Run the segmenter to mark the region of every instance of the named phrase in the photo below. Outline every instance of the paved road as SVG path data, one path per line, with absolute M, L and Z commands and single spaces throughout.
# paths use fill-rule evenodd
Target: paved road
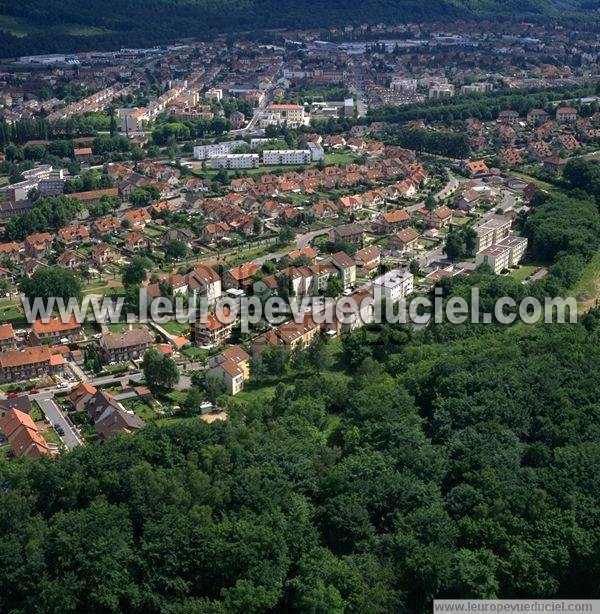
M 316 237 L 322 235 L 328 234 L 334 226 L 297 235 L 295 242 L 295 249 L 300 249 L 309 246 L 312 240 Z M 256 258 L 251 262 L 253 262 L 261 267 L 265 262 L 276 259 L 279 259 L 288 254 L 292 250 L 288 250 L 266 254 Z
M 127 382 L 130 380 L 137 382 L 141 381 L 144 378 L 143 373 L 127 373 L 125 374 L 108 375 L 95 378 L 90 380 L 89 383 L 94 386 L 99 386 L 109 384 L 115 382 Z
M 447 169 L 448 175 L 448 180 L 446 184 L 443 189 L 438 192 L 434 197 L 435 201 L 443 200 L 449 196 L 458 188 L 460 184 L 457 178 Z
M 52 392 L 42 392 L 32 397 L 37 401 L 44 414 L 53 426 L 56 424 L 60 425 L 64 431 L 64 435 L 59 435 L 62 441 L 69 450 L 83 444 L 83 440 L 54 400 Z

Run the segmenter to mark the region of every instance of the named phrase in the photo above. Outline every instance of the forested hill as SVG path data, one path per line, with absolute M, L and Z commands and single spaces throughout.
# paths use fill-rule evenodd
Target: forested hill
M 356 346 L 366 358 L 350 377 L 342 372 L 314 374 L 295 379 L 296 386 L 279 385 L 270 401 L 239 406 L 227 422 L 208 426 L 196 418 L 170 426 L 150 426 L 137 435 L 75 450 L 55 461 L 0 461 L 0 612 L 110 612 L 151 613 L 310 612 L 378 614 L 431 611 L 431 597 L 521 598 L 597 596 L 600 565 L 600 408 L 596 386 L 600 378 L 600 340 L 597 317 L 588 326 L 570 325 L 514 330 L 443 344 L 412 344 L 400 330 Z
M 584 9 L 589 15 L 599 0 L 367 0 L 307 0 L 301 3 L 294 0 L 118 0 L 19 0 L 0 0 L 0 57 L 12 57 L 26 54 L 143 46 L 172 41 L 185 37 L 202 36 L 222 32 L 256 31 L 261 29 L 294 28 L 382 22 L 393 23 L 459 17 L 533 15 L 561 16 Z

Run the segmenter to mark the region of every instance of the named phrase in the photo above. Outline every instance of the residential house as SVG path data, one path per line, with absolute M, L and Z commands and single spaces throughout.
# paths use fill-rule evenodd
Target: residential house
M 225 222 L 217 222 L 215 223 L 208 223 L 204 228 L 200 236 L 200 240 L 206 243 L 215 243 L 226 236 L 229 232 L 229 225 Z
M 58 256 L 57 260 L 57 264 L 60 266 L 71 269 L 75 269 L 82 265 L 85 261 L 84 257 L 77 252 L 73 250 L 67 250 Z
M 21 457 L 25 456 L 29 458 L 35 459 L 41 456 L 50 456 L 53 451 L 43 437 L 32 418 L 26 413 L 15 408 L 10 408 L 0 419 L 0 430 L 9 443 L 13 453 L 17 457 Z
M 373 245 L 362 248 L 355 253 L 355 262 L 358 268 L 362 270 L 363 273 L 369 273 L 375 270 L 379 267 L 381 260 L 381 250 L 376 246 Z
M 392 235 L 388 240 L 387 247 L 390 251 L 402 254 L 406 252 L 415 250 L 418 245 L 419 234 L 414 228 L 406 228 Z
M 8 242 L 0 244 L 0 261 L 3 261 L 7 260 L 11 262 L 15 263 L 19 262 L 20 258 L 20 247 L 18 243 L 14 242 Z
M 96 394 L 97 390 L 96 388 L 87 382 L 81 382 L 71 389 L 68 397 L 70 402 L 76 411 L 80 412 L 84 411 L 89 400 Z
M 185 244 L 188 248 L 192 246 L 195 236 L 194 232 L 188 228 L 172 228 L 166 232 L 162 239 L 164 247 L 165 246 L 174 241 L 179 241 Z
M 231 332 L 236 322 L 236 316 L 227 308 L 223 308 L 214 313 L 202 313 L 191 328 L 191 337 L 192 341 L 201 346 L 216 346 L 222 344 L 231 336 Z
M 154 338 L 146 328 L 136 328 L 120 333 L 107 333 L 103 334 L 100 340 L 100 345 L 104 358 L 108 362 L 118 362 L 136 359 L 141 357 L 146 350 L 153 344 Z
M 378 233 L 387 234 L 399 229 L 406 227 L 410 224 L 410 217 L 405 209 L 399 209 L 394 211 L 383 213 L 374 223 L 374 228 Z
M 252 262 L 249 262 L 233 268 L 225 272 L 223 278 L 223 282 L 225 289 L 235 288 L 238 289 L 247 289 L 253 285 L 253 277 L 258 271 L 260 266 Z
M 354 244 L 362 245 L 364 234 L 364 228 L 360 224 L 354 223 L 342 225 L 333 228 L 330 234 L 330 240 L 333 242 L 344 242 Z
M 221 279 L 217 272 L 210 267 L 202 264 L 197 264 L 194 268 L 188 275 L 188 287 L 195 295 L 205 300 L 210 304 L 215 304 L 222 294 L 222 284 Z
M 121 228 L 121 221 L 116 215 L 107 215 L 95 220 L 91 224 L 92 233 L 96 238 L 101 238 L 119 231 Z
M 82 328 L 73 314 L 68 321 L 63 322 L 59 316 L 53 317 L 46 322 L 39 320 L 34 321 L 30 338 L 32 345 L 47 344 L 53 344 L 67 338 L 70 343 L 82 337 Z
M 8 323 L 9 324 L 0 324 L 0 351 L 4 351 L 8 349 L 12 349 L 16 347 L 18 340 L 14 331 L 12 324 Z
M 209 358 L 209 366 L 207 372 L 207 377 L 214 377 L 220 379 L 225 385 L 228 394 L 234 395 L 240 392 L 243 388 L 244 380 L 249 377 L 249 356 L 243 349 L 238 346 L 231 346 L 215 356 Z
M 264 348 L 271 346 L 282 346 L 288 349 L 292 350 L 297 347 L 307 347 L 320 331 L 320 327 L 314 320 L 310 314 L 305 314 L 301 322 L 289 321 L 252 340 L 252 354 L 257 357 Z
M 48 254 L 52 246 L 53 241 L 53 237 L 50 233 L 44 232 L 34 233 L 26 237 L 24 241 L 24 246 L 25 256 L 36 259 L 42 258 Z
M 331 262 L 338 270 L 340 279 L 344 289 L 352 287 L 356 281 L 356 264 L 353 258 L 344 252 L 342 251 L 334 254 L 330 258 Z
M 331 263 L 325 262 L 321 262 L 309 266 L 310 269 L 313 274 L 313 292 L 315 295 L 324 293 L 326 289 L 331 276 L 339 276 L 339 270 Z
M 122 406 L 113 409 L 108 408 L 106 412 L 98 419 L 94 425 L 95 429 L 103 440 L 109 439 L 119 433 L 126 434 L 130 434 L 144 427 L 145 425 L 144 421 L 133 412 L 127 410 Z
M 79 245 L 89 240 L 90 236 L 88 228 L 83 225 L 80 224 L 64 227 L 57 231 L 57 241 L 67 248 L 74 245 Z
M 75 148 L 73 152 L 74 158 L 77 162 L 83 163 L 88 162 L 91 160 L 93 153 L 91 147 L 82 147 L 78 148 Z
M 513 125 L 517 123 L 519 116 L 518 112 L 511 110 L 504 110 L 499 113 L 498 119 L 501 123 L 509 125 Z
M 144 250 L 149 246 L 149 241 L 147 237 L 136 231 L 134 231 L 129 233 L 124 237 L 123 242 L 123 248 L 128 251 L 134 253 L 139 251 Z
M 147 223 L 149 223 L 152 219 L 151 215 L 146 208 L 140 208 L 136 209 L 129 209 L 123 214 L 123 218 L 129 222 L 133 228 L 143 229 Z
M 312 264 L 316 261 L 317 253 L 311 246 L 307 246 L 302 248 L 291 251 L 288 255 L 289 259 L 293 263 L 300 260 L 308 264 Z
M 556 110 L 556 121 L 560 123 L 569 123 L 577 121 L 577 109 L 570 107 L 558 107 Z
M 115 260 L 118 256 L 118 254 L 112 246 L 108 243 L 102 242 L 97 245 L 91 250 L 90 254 L 93 264 L 98 267 L 102 267 L 111 262 Z
M 85 402 L 85 409 L 88 416 L 94 424 L 94 427 L 103 440 L 107 440 L 118 433 L 129 434 L 144 427 L 145 423 L 137 416 L 132 412 L 127 410 L 110 394 L 102 390 L 98 390 Z
M 43 345 L 35 347 L 28 347 L 22 350 L 14 349 L 0 352 L 0 380 L 4 382 L 9 382 L 31 380 L 62 372 L 66 362 L 64 357 L 58 354 L 52 354 L 47 346 Z
M 541 125 L 549 119 L 549 115 L 546 111 L 542 109 L 537 108 L 535 109 L 531 109 L 527 114 L 527 120 L 528 124 L 535 126 Z
M 476 160 L 474 161 L 468 161 L 465 166 L 467 173 L 472 177 L 488 175 L 490 171 L 486 163 L 482 160 Z
M 449 226 L 452 218 L 452 210 L 445 206 L 441 206 L 432 210 L 428 209 L 421 209 L 419 212 L 425 224 L 430 227 L 438 229 Z

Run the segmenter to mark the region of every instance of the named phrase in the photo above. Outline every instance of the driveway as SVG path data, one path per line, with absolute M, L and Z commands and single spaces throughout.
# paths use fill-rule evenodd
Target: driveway
M 59 435 L 62 441 L 67 448 L 71 450 L 78 446 L 83 444 L 83 440 L 77 432 L 74 427 L 54 400 L 52 392 L 44 392 L 32 396 L 38 403 L 42 411 L 48 420 L 53 426 L 56 424 L 60 425 L 64 431 L 64 435 Z

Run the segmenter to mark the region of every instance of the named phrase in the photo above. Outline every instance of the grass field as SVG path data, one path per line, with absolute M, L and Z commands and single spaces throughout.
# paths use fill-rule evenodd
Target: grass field
M 5 299 L 0 301 L 0 320 L 4 322 L 13 322 L 11 323 L 21 322 L 25 323 L 25 317 L 21 307 L 21 302 L 8 299 Z
M 0 15 L 0 29 L 5 30 L 18 37 L 23 37 L 36 31 L 36 28 L 16 17 L 5 15 Z
M 518 281 L 522 282 L 534 272 L 537 267 L 536 265 L 521 265 L 519 268 L 511 271 L 511 276 L 515 278 Z
M 309 373 L 292 370 L 283 377 L 275 376 L 258 380 L 252 378 L 247 382 L 244 383 L 244 389 L 234 398 L 251 403 L 268 403 L 272 398 L 278 384 L 292 385 Z M 338 375 L 343 374 L 343 369 L 341 365 L 341 357 L 342 347 L 340 338 L 336 338 L 328 342 L 326 347 L 330 358 L 331 366 L 323 371 L 325 373 L 334 373 Z
M 161 325 L 166 331 L 172 335 L 181 336 L 185 335 L 189 331 L 190 323 L 180 323 L 175 320 L 172 320 L 168 322 Z
M 59 436 L 52 426 L 42 432 L 42 434 L 47 443 L 52 444 L 60 444 L 61 441 Z
M 124 322 L 118 322 L 116 323 L 112 323 L 107 325 L 109 332 L 114 333 L 122 333 L 128 330 L 129 330 L 130 326 L 128 323 Z
M 578 303 L 578 312 L 581 313 L 586 311 L 595 306 L 596 301 L 600 299 L 600 251 L 598 251 L 589 263 L 585 267 L 581 277 L 577 284 L 571 290 L 570 295 L 576 297 L 585 295 L 587 298 Z
M 0 15 L 0 30 L 5 30 L 18 37 L 24 37 L 30 34 L 35 34 L 45 30 L 45 27 L 30 23 L 21 18 L 8 15 Z M 78 24 L 72 24 L 61 26 L 53 26 L 52 30 L 57 36 L 61 34 L 80 37 L 93 36 L 105 34 L 110 34 L 112 31 L 105 28 L 101 28 L 92 26 L 86 26 Z
M 133 399 L 127 399 L 122 402 L 125 407 L 131 410 L 140 418 L 146 422 L 148 422 L 157 419 L 156 411 L 146 403 L 136 398 Z

